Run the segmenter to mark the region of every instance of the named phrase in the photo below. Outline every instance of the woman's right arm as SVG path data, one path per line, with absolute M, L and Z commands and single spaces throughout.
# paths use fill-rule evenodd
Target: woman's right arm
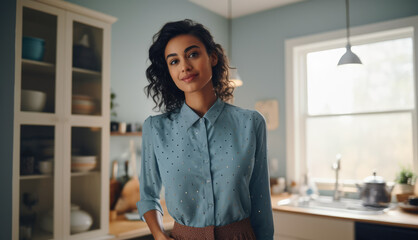
M 165 232 L 163 228 L 162 214 L 159 211 L 155 210 L 150 210 L 144 214 L 144 217 L 149 228 L 154 238 L 154 239 L 159 240 L 174 240 L 174 239 L 168 236 Z
M 148 117 L 144 122 L 143 127 L 141 162 L 140 185 L 140 200 L 137 204 L 139 215 L 141 220 L 145 220 L 154 238 L 163 240 L 170 239 L 164 231 L 162 221 L 163 211 L 160 202 L 160 192 L 162 183 L 156 156 L 154 150 L 152 137 L 153 137 L 152 117 Z

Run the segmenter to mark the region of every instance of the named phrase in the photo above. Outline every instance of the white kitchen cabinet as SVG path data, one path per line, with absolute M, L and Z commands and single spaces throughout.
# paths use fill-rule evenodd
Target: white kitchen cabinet
M 342 240 L 354 240 L 355 232 L 353 221 L 333 218 L 322 217 L 303 214 L 291 213 L 278 211 L 274 211 L 273 214 L 275 231 L 274 240 L 333 240 L 337 239 Z
M 13 216 L 12 220 L 13 232 L 13 239 L 24 239 L 26 234 L 32 239 L 91 239 L 102 238 L 108 234 L 109 204 L 109 154 L 110 58 L 110 42 L 111 26 L 116 18 L 63 1 L 51 0 L 17 0 L 14 114 L 13 184 Z M 71 233 L 71 204 L 75 204 L 92 217 L 92 224 L 89 230 L 79 233 Z M 77 171 L 71 163 L 74 155 L 85 156 L 96 156 L 96 167 L 88 171 Z M 43 41 L 44 55 L 36 60 L 27 54 L 36 52 L 36 48 L 23 46 L 23 37 L 30 37 L 36 41 Z M 36 98 L 26 99 L 23 95 L 28 89 L 46 97 L 44 107 L 36 109 L 28 106 L 37 102 Z M 76 46 L 81 41 L 84 45 L 83 50 Z M 52 170 L 48 174 L 48 166 L 51 162 Z M 49 213 L 53 218 L 46 218 Z

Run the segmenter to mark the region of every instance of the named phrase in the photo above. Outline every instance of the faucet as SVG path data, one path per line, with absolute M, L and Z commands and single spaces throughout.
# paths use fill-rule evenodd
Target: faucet
M 340 165 L 341 159 L 341 154 L 337 154 L 336 157 L 336 161 L 332 164 L 332 168 L 335 172 L 336 173 L 335 184 L 333 199 L 335 201 L 339 201 L 340 199 L 340 194 L 338 188 L 339 171 L 341 167 Z

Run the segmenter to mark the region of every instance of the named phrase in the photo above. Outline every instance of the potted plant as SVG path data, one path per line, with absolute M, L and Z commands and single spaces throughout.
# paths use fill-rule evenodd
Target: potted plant
M 412 193 L 414 192 L 414 188 L 415 182 L 417 176 L 410 168 L 402 167 L 400 172 L 397 175 L 395 181 L 397 183 L 398 187 L 400 193 Z

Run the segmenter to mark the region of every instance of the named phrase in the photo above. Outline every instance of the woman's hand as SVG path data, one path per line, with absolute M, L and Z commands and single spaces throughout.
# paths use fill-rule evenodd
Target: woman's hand
M 162 215 L 159 211 L 155 210 L 150 210 L 144 214 L 144 217 L 149 228 L 152 234 L 156 240 L 174 240 L 176 239 L 170 237 L 169 235 L 165 233 L 163 226 Z
M 156 236 L 155 239 L 158 240 L 175 240 L 175 239 L 170 237 L 170 236 L 163 232 L 162 232 Z

